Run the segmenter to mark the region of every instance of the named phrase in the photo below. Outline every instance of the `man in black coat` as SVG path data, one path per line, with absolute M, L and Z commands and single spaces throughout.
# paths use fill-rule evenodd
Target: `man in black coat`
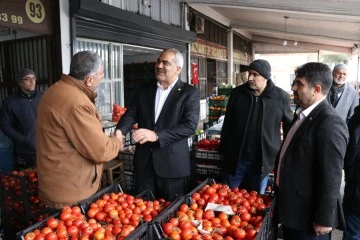
M 296 72 L 296 76 L 292 89 L 294 93 L 294 101 L 299 107 L 296 111 L 296 118 L 286 137 L 279 153 L 277 174 L 276 179 L 278 201 L 277 202 L 279 222 L 283 224 L 284 240 L 330 239 L 332 230 L 343 222 L 340 200 L 340 186 L 342 174 L 343 162 L 348 141 L 348 131 L 345 121 L 339 116 L 331 105 L 325 99 L 331 86 L 332 80 L 331 70 L 326 64 L 318 63 L 307 63 L 299 68 Z
M 267 181 L 267 176 L 274 168 L 276 156 L 281 144 L 281 135 L 280 126 L 282 121 L 285 134 L 292 120 L 292 111 L 290 105 L 290 95 L 283 90 L 275 86 L 271 79 L 271 68 L 269 63 L 265 60 L 260 59 L 250 63 L 249 70 L 248 82 L 233 89 L 228 102 L 224 121 L 221 134 L 221 150 L 224 156 L 224 178 L 227 184 L 232 188 L 241 186 L 240 184 L 248 190 L 255 190 L 264 193 Z
M 155 66 L 155 70 L 157 82 L 153 82 L 142 87 L 137 94 L 134 101 L 123 116 L 115 128 L 125 136 L 131 129 L 134 123 L 138 123 L 138 129 L 134 131 L 133 138 L 137 143 L 134 160 L 136 190 L 140 192 L 146 189 L 150 190 L 158 197 L 162 197 L 168 200 L 173 200 L 177 195 L 182 194 L 185 189 L 190 173 L 190 154 L 188 144 L 188 137 L 194 133 L 198 124 L 200 107 L 200 94 L 196 88 L 182 81 L 178 78 L 183 65 L 183 56 L 177 49 L 166 49 L 160 55 Z
M 36 90 L 36 76 L 35 72 L 29 69 L 23 69 L 18 72 L 16 77 L 18 82 L 19 88 L 14 94 L 6 98 L 2 104 L 0 124 L 1 129 L 9 138 L 13 140 L 15 146 L 16 168 L 19 169 L 23 169 L 36 166 L 36 153 L 35 140 L 37 112 L 39 103 L 43 95 L 43 93 Z
M 360 239 L 360 105 L 355 108 L 354 114 L 348 123 L 348 126 L 350 135 L 350 139 L 345 158 L 344 162 L 345 178 L 345 188 L 343 202 L 344 214 L 346 223 L 346 227 L 344 230 L 344 236 L 343 240 L 351 240 Z

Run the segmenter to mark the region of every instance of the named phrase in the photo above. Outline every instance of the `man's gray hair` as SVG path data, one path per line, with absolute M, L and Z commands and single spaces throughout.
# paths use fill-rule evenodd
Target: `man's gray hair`
M 82 51 L 77 53 L 72 57 L 70 67 L 70 71 L 69 75 L 79 80 L 84 80 L 89 76 L 95 75 L 99 70 L 99 69 L 103 64 L 103 59 L 96 53 L 92 51 Z
M 166 49 L 162 52 L 170 52 L 174 54 L 175 56 L 175 62 L 176 66 L 180 67 L 181 68 L 183 67 L 184 61 L 182 53 L 177 49 L 173 48 L 169 48 L 167 49 Z
M 348 66 L 345 64 L 337 64 L 333 69 L 333 73 L 337 72 L 338 70 L 343 69 L 348 70 Z

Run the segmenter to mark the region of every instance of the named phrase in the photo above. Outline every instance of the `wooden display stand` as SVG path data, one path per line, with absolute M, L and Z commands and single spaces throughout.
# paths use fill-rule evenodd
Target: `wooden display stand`
M 126 188 L 126 183 L 124 173 L 124 162 L 118 159 L 114 159 L 114 160 L 108 162 L 104 164 L 103 174 L 102 179 L 102 185 L 105 186 L 113 184 L 115 181 L 120 183 L 123 188 Z

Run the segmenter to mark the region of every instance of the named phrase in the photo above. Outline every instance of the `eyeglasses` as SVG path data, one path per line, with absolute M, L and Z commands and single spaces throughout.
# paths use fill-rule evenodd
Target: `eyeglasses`
M 28 78 L 24 78 L 21 80 L 27 81 L 31 81 L 32 80 L 36 81 L 38 79 L 35 77 L 26 77 Z

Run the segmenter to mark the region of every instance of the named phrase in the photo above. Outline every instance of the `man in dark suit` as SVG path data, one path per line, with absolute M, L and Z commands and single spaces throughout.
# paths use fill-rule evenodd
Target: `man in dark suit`
M 137 94 L 133 103 L 128 109 L 115 128 L 124 135 L 130 131 L 133 124 L 138 123 L 138 130 L 134 131 L 133 138 L 137 143 L 134 157 L 135 179 L 137 193 L 147 189 L 151 190 L 158 197 L 162 197 L 168 200 L 173 200 L 177 195 L 182 194 L 187 184 L 188 178 L 190 174 L 190 155 L 188 145 L 188 137 L 193 134 L 198 124 L 200 107 L 200 94 L 196 88 L 182 81 L 178 78 L 183 65 L 183 55 L 176 49 L 165 49 L 160 55 L 155 66 L 155 72 L 157 81 L 146 85 L 141 88 Z
M 294 93 L 294 101 L 299 105 L 294 122 L 281 148 L 278 158 L 278 166 L 276 179 L 278 202 L 278 212 L 279 222 L 283 224 L 284 240 L 325 239 L 330 239 L 333 228 L 344 222 L 340 202 L 340 186 L 344 157 L 349 136 L 345 121 L 339 116 L 331 105 L 325 100 L 332 83 L 331 69 L 327 65 L 320 63 L 308 63 L 297 69 L 296 76 L 292 89 Z

